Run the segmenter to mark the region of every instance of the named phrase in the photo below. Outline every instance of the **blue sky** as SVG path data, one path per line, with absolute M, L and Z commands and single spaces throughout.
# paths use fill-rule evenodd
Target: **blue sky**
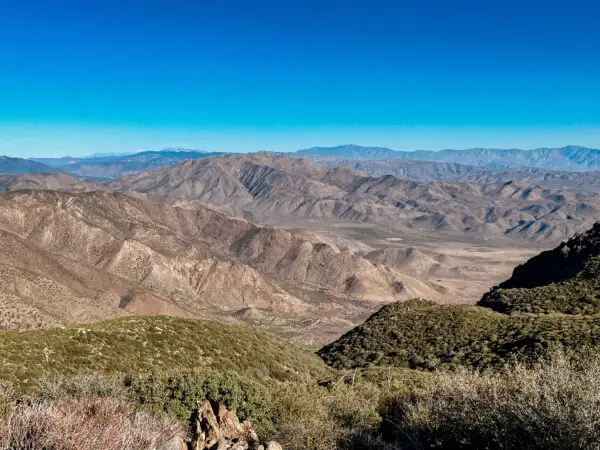
M 398 1 L 269 0 L 237 1 L 35 1 L 3 2 L 0 18 L 0 153 L 18 156 L 34 156 L 136 150 L 176 146 L 225 151 L 290 150 L 316 145 L 351 143 L 406 149 L 485 146 L 492 147 L 530 147 L 575 144 L 600 147 L 600 28 L 596 24 L 600 9 L 597 1 L 478 0 Z

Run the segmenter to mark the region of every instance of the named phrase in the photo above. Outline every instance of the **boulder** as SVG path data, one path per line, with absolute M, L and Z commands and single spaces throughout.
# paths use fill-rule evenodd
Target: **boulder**
M 265 450 L 284 450 L 277 442 L 271 441 L 265 445 L 259 445 L 259 440 L 257 435 L 249 421 L 240 422 L 235 411 L 229 410 L 223 405 L 206 400 L 198 402 L 192 421 L 193 435 L 189 447 L 192 450 L 257 450 L 261 448 Z

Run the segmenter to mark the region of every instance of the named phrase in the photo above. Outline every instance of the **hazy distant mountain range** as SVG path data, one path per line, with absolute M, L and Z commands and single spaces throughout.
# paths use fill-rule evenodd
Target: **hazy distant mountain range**
M 12 191 L 24 189 L 46 189 L 75 191 L 79 192 L 99 189 L 141 195 L 155 202 L 194 208 L 210 203 L 227 214 L 277 226 L 283 219 L 292 217 L 317 220 L 339 220 L 357 223 L 378 224 L 387 229 L 407 229 L 454 233 L 474 233 L 488 237 L 518 237 L 533 241 L 556 242 L 591 226 L 598 216 L 600 209 L 600 194 L 581 190 L 551 189 L 511 181 L 486 184 L 445 182 L 418 183 L 389 175 L 374 177 L 346 168 L 329 169 L 308 160 L 265 153 L 243 155 L 230 155 L 186 161 L 172 166 L 125 176 L 111 182 L 97 183 L 84 182 L 66 174 L 0 176 L 0 191 Z
M 576 146 L 551 149 L 545 148 L 530 150 L 506 149 L 482 149 L 423 151 L 397 151 L 380 147 L 360 147 L 353 144 L 334 147 L 316 147 L 282 155 L 309 159 L 331 168 L 342 167 L 363 171 L 374 176 L 392 175 L 399 178 L 423 182 L 446 181 L 485 184 L 510 181 L 518 181 L 550 188 L 563 188 L 588 190 L 600 193 L 600 150 Z M 39 158 L 28 159 L 0 157 L 0 173 L 12 175 L 31 173 L 52 173 L 63 172 L 82 179 L 102 181 L 113 180 L 123 176 L 174 165 L 185 160 L 195 160 L 224 155 L 225 153 L 175 148 L 167 148 L 159 151 L 148 151 L 126 154 L 99 154 L 81 157 Z
M 146 151 L 130 154 L 114 154 L 96 155 L 81 157 L 37 158 L 30 160 L 34 162 L 41 163 L 52 168 L 54 172 L 61 171 L 86 179 L 113 179 L 125 175 L 172 165 L 188 159 L 200 159 L 212 156 L 218 156 L 224 154 L 219 152 L 208 152 L 197 150 L 174 148 L 168 148 L 158 151 Z M 4 171 L 0 164 L 0 172 Z
M 45 164 L 32 160 L 4 156 L 0 156 L 0 173 L 14 175 L 18 175 L 28 173 L 55 173 L 60 171 L 59 169 L 53 168 Z
M 411 151 L 396 151 L 388 148 L 374 147 L 363 147 L 355 145 L 343 145 L 334 147 L 317 147 L 297 151 L 296 154 L 303 157 L 307 157 L 320 162 L 333 160 L 337 158 L 362 161 L 390 159 L 444 162 L 464 164 L 490 168 L 509 168 L 532 167 L 566 171 L 600 170 L 600 150 L 577 146 L 570 146 L 559 148 L 540 148 L 531 150 L 509 149 L 495 149 L 477 148 L 462 150 L 449 149 L 438 151 L 427 151 L 423 150 Z

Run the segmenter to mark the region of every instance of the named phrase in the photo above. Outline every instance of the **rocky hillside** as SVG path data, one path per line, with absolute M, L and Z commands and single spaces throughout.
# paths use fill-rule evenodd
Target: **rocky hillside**
M 121 178 L 107 185 L 108 189 L 125 192 L 140 192 L 155 201 L 190 207 L 203 203 L 211 203 L 227 213 L 266 223 L 277 224 L 279 218 L 292 216 L 317 219 L 332 219 L 376 224 L 387 229 L 401 229 L 427 230 L 442 233 L 468 233 L 491 237 L 515 237 L 536 241 L 558 242 L 592 225 L 600 209 L 600 195 L 589 192 L 549 189 L 512 182 L 481 185 L 439 182 L 423 184 L 387 176 L 377 178 L 346 168 L 328 169 L 306 160 L 266 154 L 233 155 L 196 161 L 188 161 L 172 167 Z

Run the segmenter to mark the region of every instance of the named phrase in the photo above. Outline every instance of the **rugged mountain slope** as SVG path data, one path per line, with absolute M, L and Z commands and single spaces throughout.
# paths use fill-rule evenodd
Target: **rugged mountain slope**
M 430 369 L 446 365 L 467 365 L 479 368 L 503 365 L 513 357 L 528 358 L 557 345 L 566 347 L 573 352 L 584 350 L 586 346 L 600 346 L 600 224 L 596 224 L 591 230 L 575 237 L 553 250 L 544 252 L 515 269 L 514 276 L 484 296 L 477 306 L 444 306 L 421 300 L 417 300 L 385 306 L 362 325 L 350 331 L 337 341 L 323 348 L 319 353 L 326 362 L 336 367 L 361 367 L 371 365 L 393 365 Z
M 348 221 L 374 223 L 388 229 L 412 228 L 441 232 L 478 233 L 485 236 L 512 236 L 535 240 L 559 241 L 593 224 L 600 207 L 600 195 L 588 192 L 548 189 L 516 183 L 500 183 L 485 185 L 453 183 L 439 183 L 422 184 L 387 176 L 376 178 L 345 168 L 328 169 L 305 160 L 265 154 L 233 155 L 196 161 L 187 161 L 172 167 L 121 178 L 107 185 L 109 189 L 126 192 L 132 191 L 144 194 L 156 201 L 185 206 L 193 206 L 200 203 L 211 203 L 228 213 L 267 223 L 278 224 L 278 218 L 291 216 L 319 219 L 333 218 Z
M 524 311 L 529 312 L 557 312 L 575 314 L 587 313 L 600 314 L 600 223 L 596 223 L 593 228 L 571 239 L 552 250 L 544 252 L 515 268 L 512 277 L 493 289 L 482 298 L 479 304 L 502 312 Z
M 438 151 L 396 151 L 389 149 L 374 147 L 362 147 L 354 145 L 343 145 L 336 147 L 317 147 L 296 152 L 301 156 L 313 157 L 317 155 L 323 160 L 329 158 L 340 158 L 356 160 L 387 159 L 402 159 L 432 161 L 464 164 L 492 168 L 523 167 L 537 167 L 555 170 L 572 171 L 600 170 L 600 150 L 576 146 L 570 146 L 559 148 L 540 148 L 531 150 L 509 149 L 496 149 L 476 148 L 464 150 L 457 150 L 449 149 Z
M 34 160 L 52 167 L 57 171 L 67 172 L 78 177 L 90 179 L 114 179 L 124 175 L 169 166 L 188 159 L 200 159 L 223 154 L 218 152 L 206 152 L 195 150 L 169 148 L 158 151 L 147 151 L 131 154 L 84 157 L 40 158 Z
M 54 173 L 59 171 L 57 169 L 36 161 L 26 159 L 9 157 L 0 155 L 0 174 L 5 174 L 16 175 L 28 173 Z
M 293 337 L 298 335 L 291 323 L 305 321 L 305 328 L 324 315 L 331 320 L 328 333 L 347 327 L 353 314 L 361 315 L 372 301 L 388 301 L 420 295 L 439 297 L 439 293 L 425 283 L 387 267 L 374 264 L 356 255 L 337 251 L 325 244 L 313 244 L 286 231 L 255 226 L 243 220 L 229 218 L 204 206 L 195 210 L 174 208 L 123 195 L 98 192 L 72 194 L 49 191 L 20 191 L 0 195 L 0 230 L 3 244 L 0 248 L 0 300 L 3 305 L 1 323 L 3 328 L 52 325 L 87 321 L 128 314 L 165 314 L 187 316 L 222 316 L 231 319 L 261 322 Z M 319 334 L 318 328 L 308 333 Z

